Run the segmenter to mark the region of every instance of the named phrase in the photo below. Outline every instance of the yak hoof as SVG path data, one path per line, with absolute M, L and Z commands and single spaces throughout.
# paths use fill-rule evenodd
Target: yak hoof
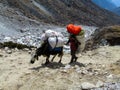
M 53 62 L 53 59 L 50 61 Z
M 37 61 L 39 59 L 37 55 L 36 57 Z
M 74 63 L 72 62 L 74 61 L 70 62 L 68 63 L 70 64 Z
M 47 65 L 51 62 L 45 62 L 44 66 L 45 65 Z
M 61 61 L 57 62 L 61 64 Z
M 30 63 L 33 64 L 35 62 L 31 60 Z

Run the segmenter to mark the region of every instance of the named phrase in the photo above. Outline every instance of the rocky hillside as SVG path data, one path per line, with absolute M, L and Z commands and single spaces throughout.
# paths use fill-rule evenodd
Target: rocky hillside
M 120 7 L 116 8 L 112 11 L 114 12 L 119 15 L 120 15 Z
M 116 8 L 118 7 L 111 1 L 113 0 L 92 0 L 93 2 L 103 8 L 111 11 Z
M 95 31 L 91 36 L 91 38 L 86 41 L 86 49 L 92 49 L 98 47 L 98 45 L 107 45 L 107 44 L 112 46 L 116 45 L 120 45 L 120 26 L 112 26 L 108 27 L 105 27 L 101 29 L 96 29 Z
M 32 19 L 36 19 L 35 20 L 47 23 L 51 23 L 59 25 L 65 25 L 69 23 L 83 24 L 86 25 L 104 26 L 109 25 L 120 24 L 120 17 L 112 13 L 100 8 L 96 5 L 90 0 L 1 0 L 0 3 L 2 3 L 5 7 L 9 7 L 16 11 L 21 13 L 21 15 L 26 16 Z M 9 14 L 11 11 L 12 10 L 9 10 Z M 11 13 L 10 15 L 12 16 Z M 15 12 L 14 14 L 16 14 Z

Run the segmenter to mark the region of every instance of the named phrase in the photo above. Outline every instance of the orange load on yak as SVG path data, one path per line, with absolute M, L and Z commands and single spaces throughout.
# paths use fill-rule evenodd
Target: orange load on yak
M 77 35 L 80 33 L 81 29 L 81 28 L 82 27 L 71 24 L 68 24 L 70 25 L 67 25 L 67 31 L 72 34 Z

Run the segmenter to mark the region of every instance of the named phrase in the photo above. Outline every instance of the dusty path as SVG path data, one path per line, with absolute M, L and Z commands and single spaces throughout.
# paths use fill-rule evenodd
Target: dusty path
M 45 58 L 40 56 L 39 61 L 36 61 L 35 64 L 29 64 L 30 58 L 31 55 L 27 52 L 29 51 L 20 51 L 22 50 L 16 51 L 12 51 L 12 53 L 10 54 L 6 53 L 4 50 L 0 50 L 0 90 L 79 90 L 81 89 L 81 85 L 83 82 L 87 82 L 92 83 L 96 87 L 98 82 L 101 82 L 101 84 L 99 84 L 99 87 L 103 85 L 104 83 L 108 82 L 112 83 L 116 82 L 120 82 L 120 46 L 111 47 L 105 46 L 93 51 L 89 51 L 80 55 L 79 56 L 78 62 L 75 63 L 71 65 L 68 65 L 68 64 L 70 60 L 70 56 L 69 54 L 65 54 L 63 57 L 63 59 L 62 64 L 55 63 L 60 60 L 59 59 L 58 56 L 54 61 L 54 62 L 47 66 L 42 65 L 42 63 L 46 62 L 44 60 Z

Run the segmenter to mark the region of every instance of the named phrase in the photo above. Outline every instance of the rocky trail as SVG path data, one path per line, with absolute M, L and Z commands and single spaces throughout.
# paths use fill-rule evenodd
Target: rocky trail
M 30 64 L 31 53 L 32 52 L 26 49 L 22 50 L 14 49 L 11 50 L 7 49 L 0 49 L 0 90 L 87 90 L 120 90 L 120 54 L 119 56 L 120 50 L 120 46 L 112 46 L 114 47 L 108 46 L 103 46 L 99 48 L 92 51 L 88 51 L 84 53 L 78 55 L 78 61 L 72 64 L 68 64 L 70 61 L 70 54 L 68 53 L 64 53 L 62 64 L 56 63 L 59 61 L 59 57 L 56 57 L 54 61 L 48 65 L 46 66 L 44 65 L 45 59 L 45 57 L 41 56 L 38 61 L 37 60 L 34 64 Z

